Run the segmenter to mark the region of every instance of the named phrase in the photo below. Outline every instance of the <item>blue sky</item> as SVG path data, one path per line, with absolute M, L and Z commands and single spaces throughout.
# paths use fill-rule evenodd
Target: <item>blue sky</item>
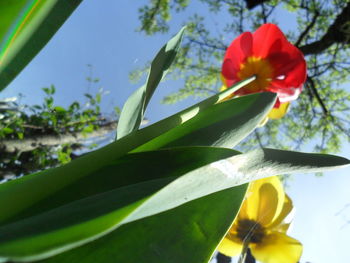
M 92 1 L 85 0 L 71 17 L 42 51 L 0 95 L 0 98 L 15 96 L 19 93 L 25 94 L 24 103 L 41 103 L 43 96 L 41 88 L 53 84 L 57 87 L 56 101 L 57 105 L 67 105 L 76 100 L 83 101 L 83 95 L 87 90 L 86 78 L 88 74 L 87 64 L 93 65 L 94 71 L 94 76 L 102 79 L 98 85 L 111 92 L 104 98 L 103 111 L 107 113 L 112 111 L 114 106 L 122 106 L 126 99 L 141 83 L 135 85 L 129 82 L 128 74 L 132 70 L 143 65 L 154 56 L 160 47 L 181 27 L 180 22 L 191 10 L 186 13 L 175 16 L 169 34 L 148 37 L 134 30 L 139 26 L 137 8 L 149 1 L 119 1 L 114 0 Z M 346 220 L 350 220 L 350 207 L 344 209 L 342 215 L 336 215 L 350 200 L 349 188 L 350 184 L 350 167 L 325 174 L 323 178 L 317 178 L 313 175 L 295 175 L 293 180 L 289 184 L 288 192 L 294 201 L 296 211 L 294 225 L 290 235 L 301 241 L 305 247 L 301 262 L 309 261 L 313 263 L 346 262 L 348 245 L 350 233 L 350 224 L 346 225 Z M 166 95 L 178 89 L 178 83 L 162 83 L 148 107 L 147 117 L 153 122 L 171 114 L 193 103 L 193 99 L 187 100 L 183 103 L 170 106 L 160 104 L 160 100 Z M 350 159 L 350 146 L 346 144 L 341 154 Z M 282 30 L 288 30 L 294 22 L 287 19 L 289 23 L 282 24 Z M 209 17 L 213 24 L 221 22 Z

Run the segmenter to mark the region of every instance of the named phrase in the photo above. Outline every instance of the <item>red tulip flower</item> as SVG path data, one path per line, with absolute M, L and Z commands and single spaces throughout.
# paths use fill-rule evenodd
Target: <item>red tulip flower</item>
M 269 115 L 270 118 L 281 118 L 286 112 L 290 101 L 296 100 L 302 90 L 302 86 L 306 79 L 306 63 L 301 51 L 290 43 L 279 28 L 273 24 L 264 24 L 253 33 L 249 32 L 245 32 L 235 39 L 227 49 L 222 67 L 222 75 L 225 87 L 224 88 L 230 87 L 237 82 L 255 75 L 257 79 L 240 89 L 233 94 L 238 96 L 265 91 L 272 92 L 277 94 L 277 100 L 274 108 Z

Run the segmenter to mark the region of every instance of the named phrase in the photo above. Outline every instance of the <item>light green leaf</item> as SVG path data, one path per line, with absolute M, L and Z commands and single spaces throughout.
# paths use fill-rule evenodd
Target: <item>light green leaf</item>
M 46 44 L 76 8 L 82 0 L 52 0 L 48 1 L 42 0 L 18 0 L 14 1 L 8 0 L 2 0 L 0 3 L 0 15 L 1 19 L 0 24 L 0 90 L 4 89 L 37 54 Z
M 117 140 L 133 131 L 138 129 L 144 116 L 144 113 L 149 102 L 155 90 L 162 79 L 164 78 L 178 51 L 182 40 L 185 29 L 184 26 L 176 35 L 163 46 L 154 59 L 151 64 L 150 71 L 145 84 L 137 90 L 129 97 L 124 106 L 120 117 L 117 129 Z

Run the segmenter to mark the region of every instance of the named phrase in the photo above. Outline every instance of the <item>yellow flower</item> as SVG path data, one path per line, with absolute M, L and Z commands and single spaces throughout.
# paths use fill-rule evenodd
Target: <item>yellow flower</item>
M 218 247 L 219 252 L 231 257 L 239 255 L 242 250 L 244 241 L 249 238 L 248 246 L 253 256 L 259 261 L 263 263 L 295 263 L 299 261 L 302 251 L 302 244 L 298 241 L 286 235 L 289 225 L 283 221 L 288 214 L 292 211 L 293 207 L 291 199 L 285 194 L 283 187 L 278 177 L 271 177 L 262 179 L 250 183 L 247 194 L 240 211 L 228 233 Z

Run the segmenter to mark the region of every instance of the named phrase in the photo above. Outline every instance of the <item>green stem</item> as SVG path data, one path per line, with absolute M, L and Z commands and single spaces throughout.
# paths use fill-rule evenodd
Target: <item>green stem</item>
M 255 80 L 257 79 L 256 75 L 254 75 L 246 79 L 236 83 L 230 87 L 218 94 L 219 96 L 218 102 L 220 102 L 227 97 L 241 88 L 249 84 Z

